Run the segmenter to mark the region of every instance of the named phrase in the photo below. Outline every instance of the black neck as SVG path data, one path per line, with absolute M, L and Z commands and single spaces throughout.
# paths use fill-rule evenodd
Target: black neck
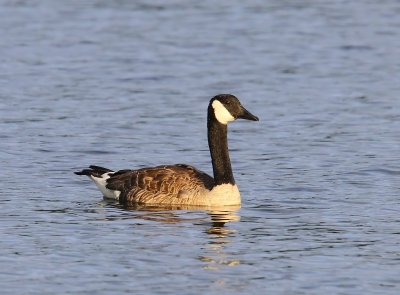
M 228 150 L 227 129 L 227 124 L 221 124 L 215 117 L 213 108 L 209 105 L 207 125 L 208 129 L 208 139 L 209 147 L 211 155 L 214 177 L 214 185 L 218 185 L 226 183 L 235 184 Z

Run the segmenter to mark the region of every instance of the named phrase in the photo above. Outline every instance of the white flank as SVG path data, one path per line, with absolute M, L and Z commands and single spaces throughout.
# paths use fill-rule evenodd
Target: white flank
M 119 196 L 121 192 L 117 190 L 111 190 L 106 188 L 107 180 L 107 179 L 111 177 L 109 176 L 115 173 L 113 172 L 109 172 L 101 175 L 101 177 L 98 177 L 90 176 L 91 180 L 92 179 L 103 194 L 105 198 L 112 199 L 119 199 Z
M 221 123 L 226 125 L 228 122 L 232 121 L 236 120 L 235 119 L 231 114 L 224 106 L 219 100 L 214 100 L 212 104 L 212 108 L 213 107 L 216 119 Z

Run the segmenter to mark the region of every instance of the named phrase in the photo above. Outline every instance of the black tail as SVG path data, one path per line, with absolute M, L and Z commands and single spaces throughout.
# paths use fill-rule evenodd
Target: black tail
M 114 171 L 103 167 L 92 165 L 88 167 L 90 168 L 88 169 L 83 169 L 82 171 L 74 172 L 75 174 L 80 175 L 93 176 L 97 177 L 101 177 L 102 174 L 109 172 L 113 172 Z

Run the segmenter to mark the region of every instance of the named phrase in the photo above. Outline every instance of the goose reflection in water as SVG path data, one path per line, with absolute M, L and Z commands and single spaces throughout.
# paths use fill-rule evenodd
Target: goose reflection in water
M 233 259 L 229 257 L 229 254 L 225 253 L 225 249 L 227 245 L 231 242 L 230 238 L 235 236 L 237 232 L 236 230 L 227 228 L 225 227 L 225 223 L 239 221 L 240 217 L 236 211 L 221 211 L 211 211 L 207 213 L 211 216 L 212 226 L 206 230 L 206 233 L 210 235 L 210 239 L 208 243 L 205 248 L 205 254 L 198 257 L 202 262 L 206 262 L 206 266 L 202 267 L 205 269 L 212 270 L 218 270 L 223 267 L 228 266 L 236 266 L 240 264 L 240 259 Z M 218 280 L 213 283 L 224 284 L 224 280 Z
M 136 219 L 151 220 L 166 223 L 175 223 L 191 221 L 206 221 L 205 217 L 188 218 L 182 216 L 190 216 L 194 213 L 200 213 L 205 212 L 207 215 L 207 219 L 211 217 L 212 228 L 210 228 L 212 234 L 213 228 L 222 228 L 226 223 L 240 220 L 240 216 L 237 215 L 237 211 L 240 209 L 240 205 L 215 207 L 203 206 L 177 205 L 154 206 L 150 205 L 143 205 L 134 203 L 130 204 L 122 204 L 116 201 L 103 200 L 97 204 L 101 207 L 111 206 L 129 211 L 136 212 L 137 214 L 126 216 L 128 215 L 109 216 L 103 219 L 107 220 Z M 191 214 L 186 214 L 185 210 L 190 211 Z
M 230 267 L 240 265 L 240 259 L 230 257 L 224 250 L 231 242 L 230 238 L 236 236 L 237 230 L 225 227 L 229 222 L 236 222 L 240 221 L 240 217 L 238 213 L 240 206 L 207 207 L 193 206 L 153 206 L 133 204 L 121 204 L 118 202 L 111 202 L 104 200 L 98 205 L 115 207 L 134 212 L 135 214 L 113 216 L 109 216 L 103 220 L 138 219 L 163 223 L 181 223 L 194 222 L 197 226 L 205 223 L 209 226 L 203 231 L 210 237 L 206 241 L 205 245 L 199 249 L 205 252 L 196 257 L 201 261 L 205 263 L 203 269 L 214 271 L 227 266 Z M 220 279 L 212 283 L 219 284 L 225 284 Z M 189 214 L 183 210 L 190 210 Z M 194 215 L 197 217 L 192 217 Z

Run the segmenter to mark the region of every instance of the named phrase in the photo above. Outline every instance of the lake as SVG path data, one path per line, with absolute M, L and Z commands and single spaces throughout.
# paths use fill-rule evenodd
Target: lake
M 400 287 L 400 30 L 400 3 L 396 1 L 199 1 L 78 1 L 23 0 L 0 2 L 0 283 L 3 294 L 398 294 Z M 242 196 L 242 207 L 236 210 L 202 210 L 135 207 L 104 201 L 101 194 L 89 179 L 72 174 L 93 163 L 113 169 L 138 168 L 163 164 L 186 163 L 212 174 L 206 131 L 206 111 L 209 99 L 217 93 L 231 93 L 239 97 L 245 107 L 260 118 L 259 122 L 238 121 L 230 124 L 228 137 L 234 174 Z

